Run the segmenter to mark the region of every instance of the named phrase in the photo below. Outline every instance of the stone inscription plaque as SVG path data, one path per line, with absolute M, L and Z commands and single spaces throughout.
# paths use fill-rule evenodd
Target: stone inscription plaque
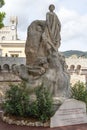
M 86 107 L 85 103 L 74 99 L 69 99 L 65 101 L 56 112 L 54 116 L 51 118 L 50 127 L 52 128 L 54 127 L 65 126 L 79 124 L 87 123 Z

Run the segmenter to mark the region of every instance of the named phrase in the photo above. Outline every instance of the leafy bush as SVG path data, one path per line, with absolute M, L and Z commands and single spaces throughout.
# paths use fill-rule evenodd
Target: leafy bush
M 72 94 L 72 98 L 79 100 L 80 100 L 86 103 L 87 106 L 87 90 L 86 85 L 82 82 L 78 81 L 71 89 Z
M 38 112 L 37 101 L 34 101 L 30 103 L 29 112 L 28 110 L 28 115 L 27 116 L 29 117 L 38 119 Z
M 50 93 L 49 92 L 48 87 L 44 87 L 43 84 L 36 89 L 35 88 L 36 96 L 36 100 L 32 102 L 29 97 L 31 96 L 31 92 L 30 89 L 27 89 L 25 84 L 23 81 L 23 83 L 16 85 L 12 85 L 11 83 L 10 88 L 6 93 L 6 99 L 4 105 L 4 107 L 5 113 L 18 116 L 25 117 L 29 117 L 36 118 L 41 121 L 44 122 L 48 120 L 53 114 L 52 106 L 53 106 L 52 98 Z
M 43 122 L 47 121 L 53 114 L 53 106 L 52 108 L 53 104 L 52 97 L 50 93 L 49 92 L 49 88 L 45 86 L 45 88 L 43 84 L 42 83 L 41 87 L 40 85 L 36 91 L 37 103 L 38 110 L 37 108 L 38 112 L 38 116 L 39 120 L 41 120 Z
M 27 90 L 24 88 L 26 88 L 25 83 L 20 83 L 22 84 L 15 85 L 11 84 L 10 87 L 10 88 L 6 93 L 6 100 L 4 104 L 4 108 L 5 112 L 13 115 L 22 116 L 27 116 L 27 112 L 29 111 L 29 104 L 28 106 L 29 102 L 29 94 Z

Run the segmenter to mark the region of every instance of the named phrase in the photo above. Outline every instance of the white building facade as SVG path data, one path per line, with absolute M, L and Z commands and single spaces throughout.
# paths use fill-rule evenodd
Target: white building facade
M 6 26 L 1 29 L 0 30 L 0 41 L 5 41 L 3 40 L 7 41 L 16 40 L 18 39 L 17 36 L 17 27 L 18 21 L 17 17 L 11 17 L 10 20 L 10 25 L 8 26 Z
M 21 40 L 18 39 L 17 31 L 17 27 L 18 21 L 17 17 L 12 17 L 10 18 L 10 22 L 9 26 L 4 26 L 4 27 L 0 29 L 0 57 L 25 57 L 25 52 L 24 51 L 25 45 L 25 41 Z

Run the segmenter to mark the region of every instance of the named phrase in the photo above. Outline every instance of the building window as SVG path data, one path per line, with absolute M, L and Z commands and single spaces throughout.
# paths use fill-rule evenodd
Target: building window
M 9 71 L 10 69 L 8 64 L 4 64 L 3 67 L 4 72 L 5 71 Z
M 19 57 L 19 55 L 17 54 L 11 54 L 11 57 Z
M 16 67 L 16 64 L 13 64 L 11 67 L 12 71 L 14 68 L 15 65 Z
M 2 36 L 1 40 L 5 40 L 5 36 Z
M 8 54 L 6 52 L 5 57 L 8 57 Z
M 14 36 L 12 36 L 12 40 L 14 40 Z
M 79 74 L 81 69 L 81 65 L 77 65 L 76 72 L 78 74 Z
M 80 70 L 81 69 L 81 65 L 77 65 L 77 70 Z
M 71 71 L 74 71 L 75 66 L 73 65 L 71 65 L 70 68 Z

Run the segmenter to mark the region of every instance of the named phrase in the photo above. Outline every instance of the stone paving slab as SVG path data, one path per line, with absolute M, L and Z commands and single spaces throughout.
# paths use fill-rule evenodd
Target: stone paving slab
M 76 125 L 64 127 L 51 128 L 45 127 L 47 128 L 39 127 L 32 127 L 24 126 L 10 125 L 4 122 L 0 119 L 0 130 L 87 130 L 87 124 L 81 124 L 83 125 L 79 124 L 81 125 Z

